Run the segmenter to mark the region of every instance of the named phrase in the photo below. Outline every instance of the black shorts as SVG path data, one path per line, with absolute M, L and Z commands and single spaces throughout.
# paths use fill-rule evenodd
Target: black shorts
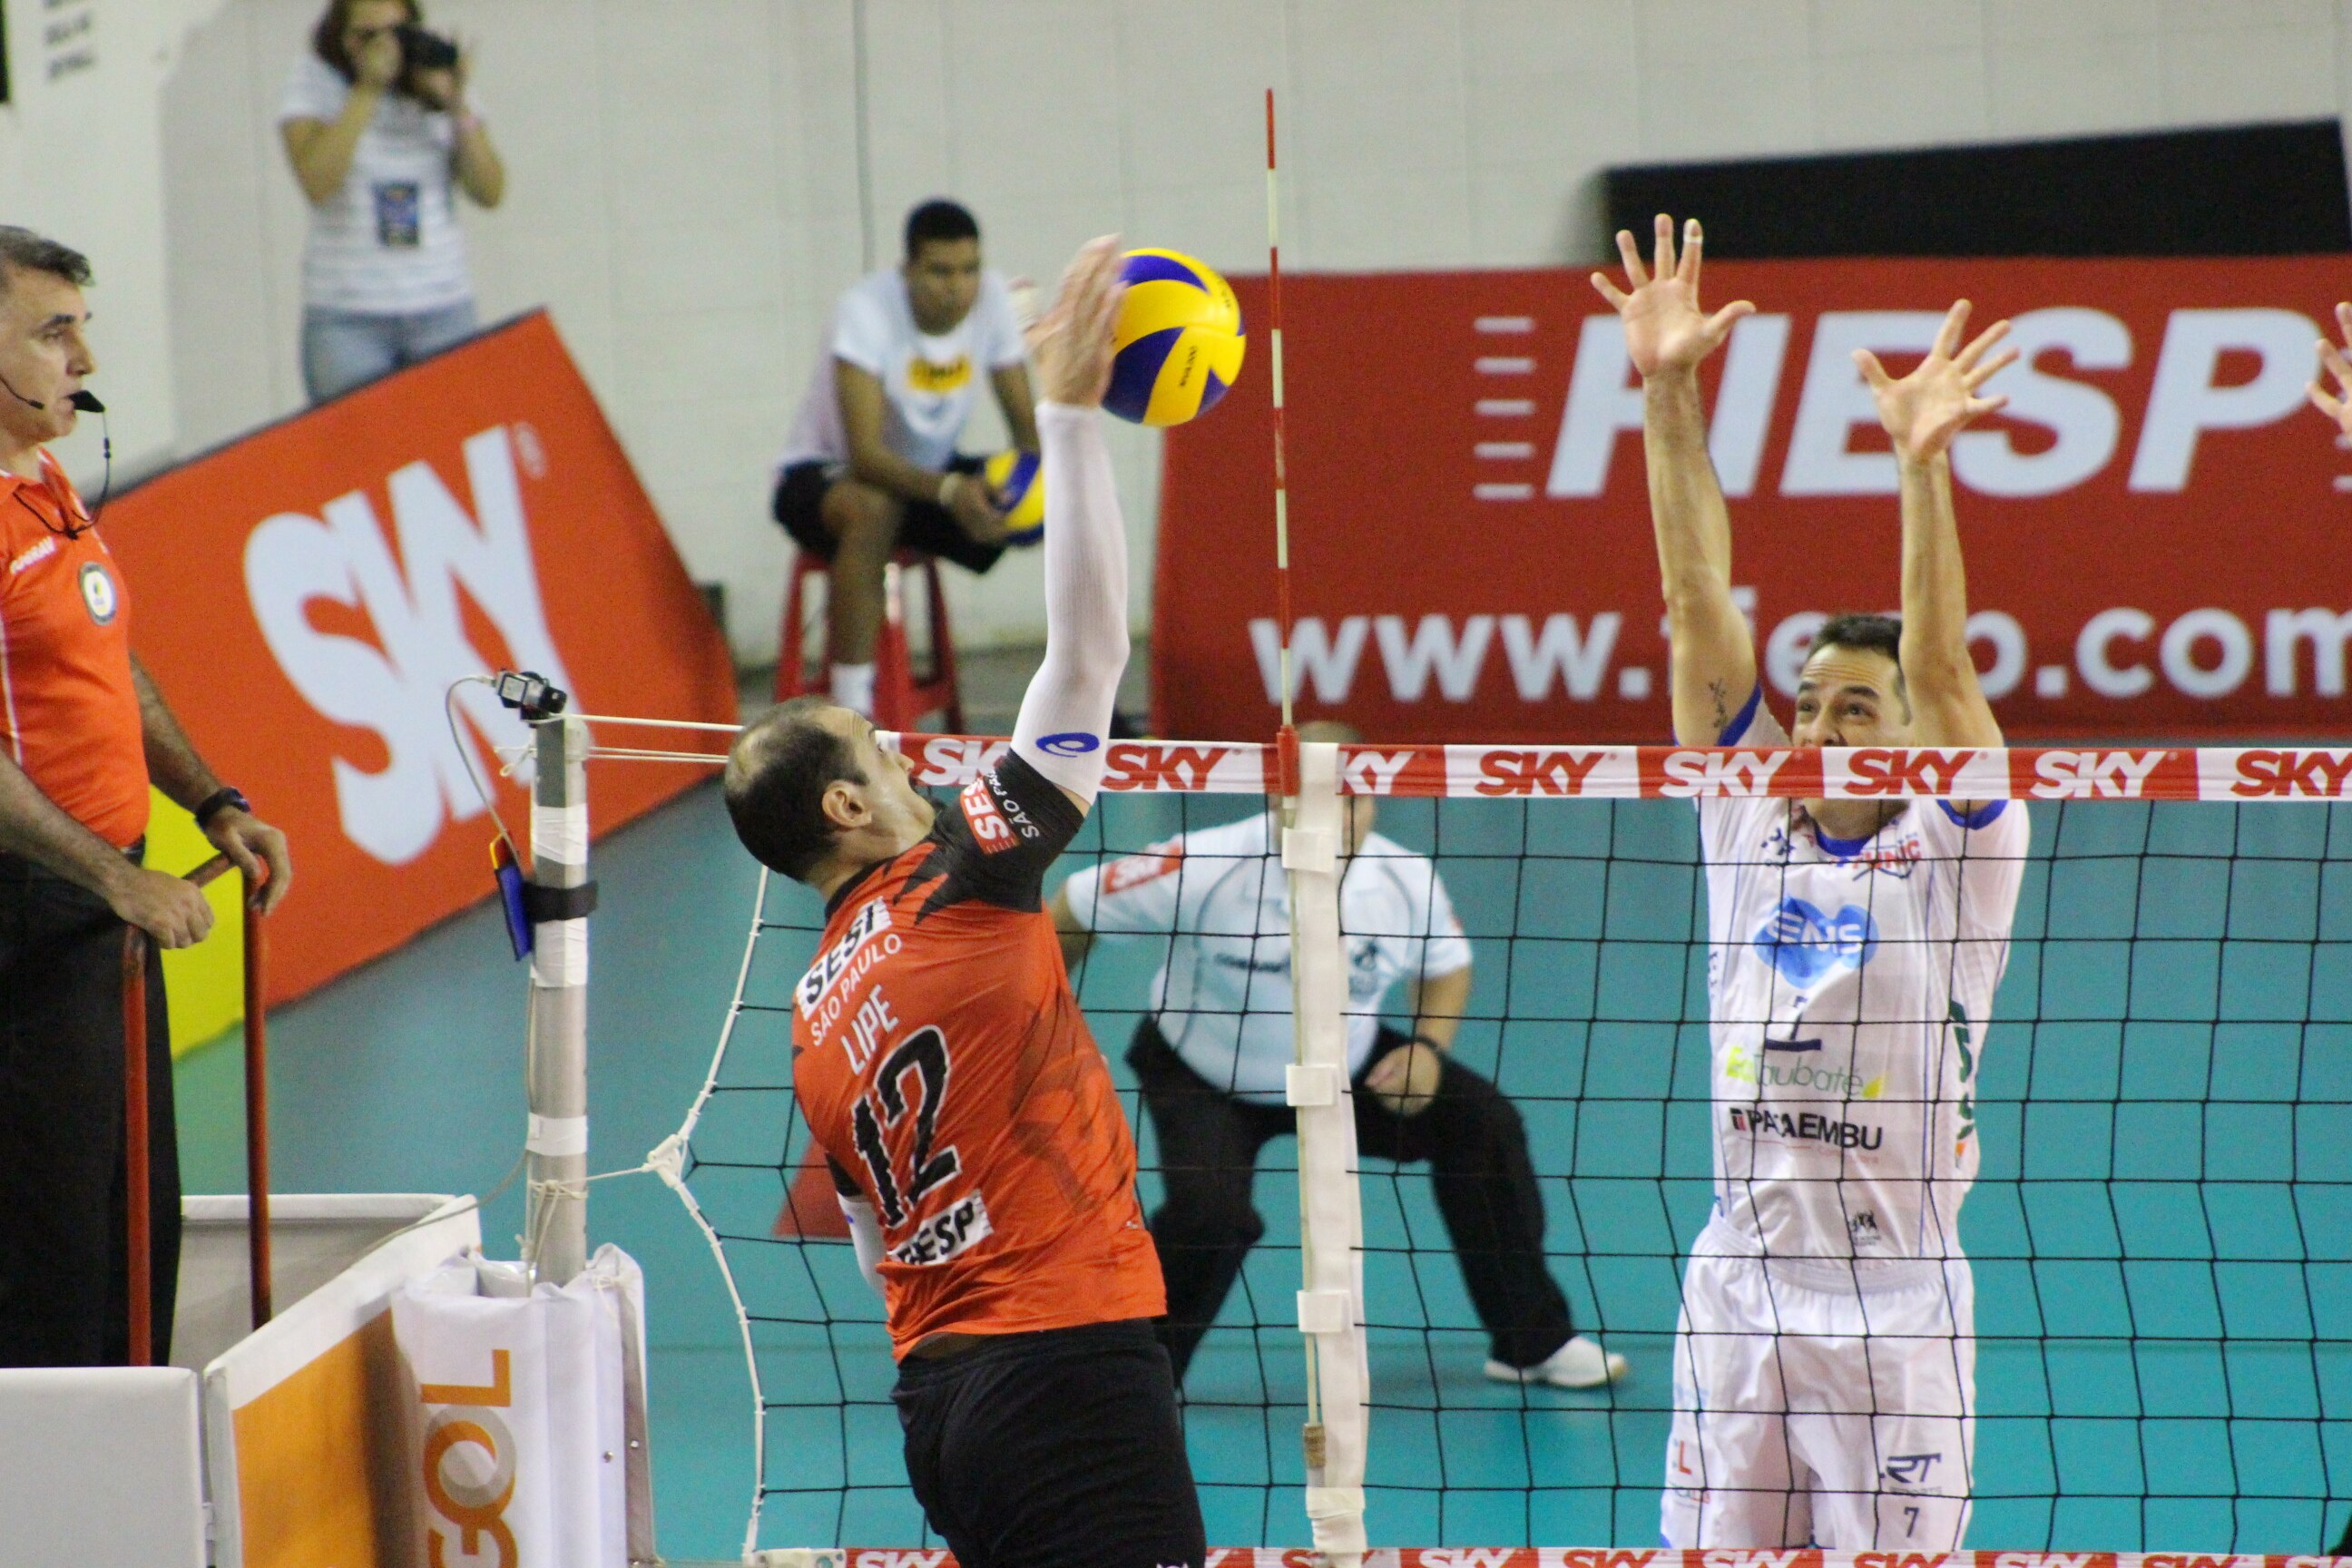
M 1133 1320 L 1003 1336 L 954 1355 L 904 1360 L 893 1395 L 904 1430 L 906 1464 L 914 1492 L 962 1568 L 1200 1568 L 1206 1555 L 1204 1528 L 1176 1406 L 1169 1360 L 1146 1321 Z
M 820 511 L 824 496 L 846 474 L 845 464 L 812 460 L 789 467 L 780 476 L 772 504 L 773 517 L 803 550 L 829 563 L 837 542 L 825 527 Z M 1004 546 L 984 544 L 969 537 L 946 509 L 931 501 L 901 500 L 902 511 L 897 544 L 952 562 L 978 574 L 987 572 L 1003 553 Z M 950 471 L 975 476 L 982 471 L 983 460 L 959 453 L 949 461 Z

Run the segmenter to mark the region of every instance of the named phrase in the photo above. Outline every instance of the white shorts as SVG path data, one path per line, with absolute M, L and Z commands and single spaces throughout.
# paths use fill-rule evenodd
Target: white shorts
M 1693 1256 L 1685 1277 L 1675 1352 L 1675 1415 L 1668 1447 L 1661 1528 L 1665 1545 L 1675 1549 L 1793 1547 L 1941 1552 L 1959 1550 L 1969 1513 L 1973 1449 L 1974 1355 L 1972 1274 L 1965 1258 L 1925 1266 L 1903 1284 L 1857 1289 L 1838 1265 L 1775 1263 L 1742 1257 Z

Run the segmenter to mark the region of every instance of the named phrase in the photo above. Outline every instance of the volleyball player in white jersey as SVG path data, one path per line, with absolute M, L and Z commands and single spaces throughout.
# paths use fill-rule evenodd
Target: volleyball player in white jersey
M 2004 964 L 2029 831 L 2022 805 L 2000 802 L 1714 799 L 1699 803 L 1708 887 L 1715 1205 L 1685 1273 L 1661 1528 L 1667 1545 L 1954 1551 L 1967 1528 L 1973 1443 L 1973 1289 L 1956 1221 L 1979 1161 L 1972 1098 L 1990 1006 Z M 1890 437 L 1900 478 L 1902 616 L 1839 616 L 1817 635 L 1800 682 L 1791 734 L 1763 703 L 1750 629 L 1732 598 L 1728 513 L 1710 462 L 1696 369 L 1752 305 L 1699 309 L 1700 230 L 1692 221 L 1678 260 L 1670 220 L 1660 216 L 1652 277 L 1629 233 L 1617 237 L 1633 291 L 1592 279 L 1622 317 L 1629 353 L 1643 379 L 1649 487 L 1670 627 L 1674 723 L 1680 744 L 1997 747 L 2003 742 L 1965 647 L 1966 592 L 1946 453 L 1955 433 L 2006 400 L 1976 394 L 2015 354 L 1991 352 L 2006 322 L 1962 345 L 1969 305 L 1955 304 L 1925 363 L 1897 381 L 1866 353 L 1855 356 Z M 1825 532 L 1787 544 L 1820 561 L 1824 596 L 1841 596 L 1852 541 Z

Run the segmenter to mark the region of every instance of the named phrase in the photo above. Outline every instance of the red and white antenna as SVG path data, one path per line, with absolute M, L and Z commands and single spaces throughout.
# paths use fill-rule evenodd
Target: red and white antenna
M 1269 253 L 1268 303 L 1272 420 L 1275 468 L 1274 495 L 1276 561 L 1277 626 L 1281 636 L 1278 669 L 1281 722 L 1278 742 L 1280 787 L 1285 795 L 1296 795 L 1297 784 L 1297 751 L 1294 727 L 1293 620 L 1288 538 L 1280 268 L 1279 264 L 1277 171 L 1275 94 L 1270 86 L 1265 92 L 1266 151 L 1266 208 Z

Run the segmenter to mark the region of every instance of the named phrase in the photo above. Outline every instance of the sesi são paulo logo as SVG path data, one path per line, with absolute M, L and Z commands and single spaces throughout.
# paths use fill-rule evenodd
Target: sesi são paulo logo
M 409 462 L 387 477 L 393 526 L 389 537 L 368 494 L 355 490 L 326 501 L 317 517 L 283 511 L 263 521 L 247 539 L 243 568 L 248 597 L 268 646 L 295 689 L 329 721 L 373 732 L 386 759 L 379 766 L 365 744 L 331 761 L 340 821 L 352 842 L 385 865 L 408 864 L 432 847 L 446 822 L 478 817 L 485 807 L 467 774 L 492 776 L 470 734 L 453 744 L 444 715 L 445 692 L 455 679 L 497 667 L 497 654 L 474 647 L 464 623 L 461 596 L 504 642 L 505 663 L 542 671 L 555 686 L 572 686 L 548 629 L 507 426 L 500 424 L 467 438 L 462 449 L 475 512 L 471 516 L 428 461 Z M 498 744 L 521 744 L 529 733 L 486 687 L 467 686 L 457 699 L 477 733 Z M 373 639 L 324 631 L 311 622 L 312 607 L 322 601 L 361 613 Z
M 1751 939 L 1761 955 L 1790 984 L 1810 988 L 1842 966 L 1859 971 L 1874 956 L 1880 937 L 1876 922 L 1866 909 L 1847 904 L 1830 913 L 1801 899 L 1784 896 L 1771 918 Z

